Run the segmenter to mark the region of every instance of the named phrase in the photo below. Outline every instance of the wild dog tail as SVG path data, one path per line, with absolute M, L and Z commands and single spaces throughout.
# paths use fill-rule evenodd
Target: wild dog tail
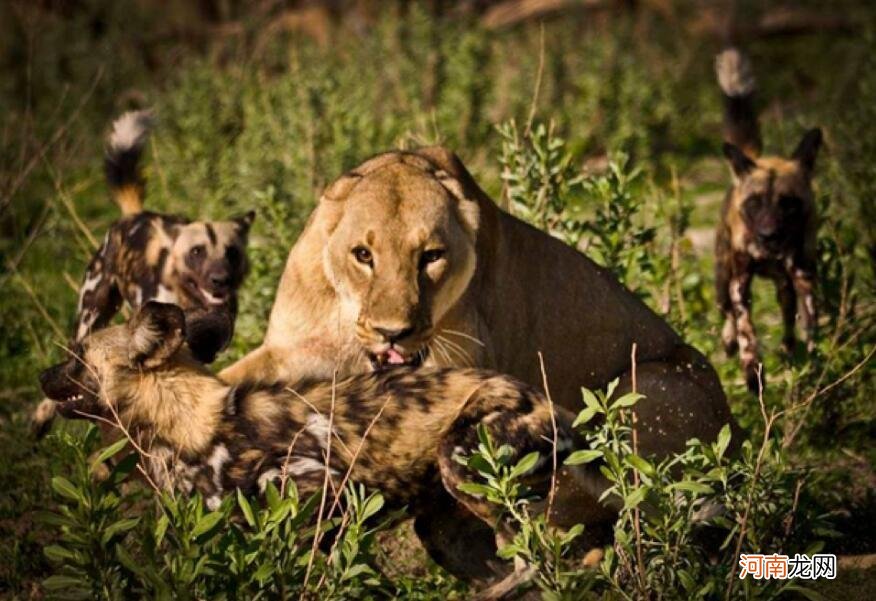
M 105 172 L 114 202 L 118 205 L 124 216 L 142 212 L 145 190 L 145 183 L 139 167 L 139 161 L 144 147 L 154 123 L 154 116 L 150 110 L 128 111 L 113 122 L 112 131 L 107 142 L 105 162 Z
M 731 47 L 726 49 L 716 56 L 715 69 L 718 82 L 724 94 L 724 141 L 739 147 L 750 157 L 755 158 L 761 154 L 762 142 L 754 101 L 755 89 L 755 82 L 750 61 L 743 53 L 736 48 Z

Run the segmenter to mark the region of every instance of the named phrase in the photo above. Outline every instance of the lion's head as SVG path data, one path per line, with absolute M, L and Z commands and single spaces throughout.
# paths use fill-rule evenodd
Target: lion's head
M 457 158 L 444 149 L 432 148 L 410 153 L 394 152 L 373 158 L 329 186 L 320 202 L 319 217 L 327 239 L 323 254 L 323 266 L 327 277 L 339 296 L 343 320 L 354 320 L 357 339 L 375 369 L 396 365 L 422 363 L 435 327 L 465 291 L 475 271 L 479 208 L 471 188 L 471 179 Z

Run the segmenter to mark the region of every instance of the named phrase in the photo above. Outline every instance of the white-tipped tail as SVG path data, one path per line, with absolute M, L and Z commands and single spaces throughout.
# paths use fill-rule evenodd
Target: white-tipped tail
M 155 123 L 154 115 L 151 110 L 127 111 L 113 122 L 112 129 L 108 142 L 111 153 L 122 153 L 142 147 Z
M 732 97 L 746 96 L 752 93 L 755 87 L 755 82 L 750 61 L 742 52 L 735 48 L 728 48 L 716 56 L 715 63 L 715 69 L 719 85 L 726 95 Z
M 148 110 L 126 112 L 113 122 L 111 134 L 108 139 L 104 164 L 106 177 L 114 200 L 124 215 L 136 214 L 143 210 L 143 202 L 145 191 L 145 185 L 139 169 L 139 160 L 151 129 L 155 120 L 152 112 Z

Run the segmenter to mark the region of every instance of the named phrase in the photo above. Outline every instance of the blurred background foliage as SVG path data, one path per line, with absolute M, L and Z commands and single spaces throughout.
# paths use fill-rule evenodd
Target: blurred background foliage
M 456 150 L 485 189 L 502 204 L 606 264 L 716 362 L 739 420 L 756 434 L 763 426 L 758 406 L 744 391 L 736 362 L 718 353 L 719 316 L 713 305 L 711 243 L 728 176 L 720 157 L 721 104 L 712 69 L 714 54 L 729 43 L 738 44 L 753 57 L 767 151 L 788 155 L 805 129 L 817 125 L 825 130 L 826 146 L 818 160 L 817 190 L 824 217 L 821 233 L 823 333 L 817 356 L 779 359 L 780 321 L 769 283 L 758 283 L 754 308 L 770 380 L 766 401 L 775 410 L 792 409 L 774 430 L 793 464 L 814 469 L 813 500 L 834 516 L 840 536 L 827 547 L 846 553 L 876 552 L 873 535 L 854 526 L 875 517 L 873 349 L 876 160 L 876 6 L 851 0 L 786 2 L 677 0 L 325 1 L 163 0 L 13 0 L 0 4 L 0 401 L 0 594 L 37 595 L 49 565 L 40 550 L 54 535 L 32 519 L 35 509 L 52 504 L 48 478 L 71 465 L 69 451 L 55 440 L 34 444 L 26 422 L 39 394 L 34 376 L 58 357 L 73 322 L 77 284 L 97 240 L 117 215 L 105 189 L 101 164 L 103 139 L 112 118 L 128 108 L 155 107 L 160 122 L 145 156 L 149 209 L 217 219 L 251 208 L 258 212 L 250 252 L 253 269 L 243 291 L 236 339 L 219 363 L 229 363 L 260 341 L 285 258 L 323 186 L 376 151 L 441 142 Z

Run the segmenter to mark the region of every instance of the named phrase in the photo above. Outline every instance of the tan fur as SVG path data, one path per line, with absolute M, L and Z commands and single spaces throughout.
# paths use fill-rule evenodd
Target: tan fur
M 139 213 L 143 210 L 143 201 L 144 191 L 142 186 L 136 185 L 127 185 L 112 189 L 114 201 L 120 209 L 123 215 L 131 215 Z
M 575 412 L 581 408 L 581 387 L 602 388 L 614 378 L 621 378 L 619 392 L 631 390 L 631 350 L 636 344 L 638 391 L 648 397 L 637 406 L 641 424 L 640 453 L 662 455 L 683 450 L 687 439 L 713 440 L 722 426 L 730 422 L 736 445 L 741 438 L 714 370 L 700 353 L 683 343 L 672 329 L 609 273 L 572 248 L 500 210 L 479 187 L 458 158 L 446 148 L 434 147 L 411 152 L 390 152 L 371 159 L 329 185 L 289 255 L 261 346 L 219 374 L 226 382 L 326 379 L 372 370 L 366 353 L 381 348 L 374 326 L 414 328 L 396 346 L 409 356 L 428 347 L 426 366 L 483 367 L 505 373 L 539 388 L 543 384 L 538 352 L 543 354 L 553 402 Z M 495 555 L 472 520 L 450 507 L 437 506 L 417 526 L 428 549 L 444 548 L 458 540 L 467 553 L 450 553 L 444 565 L 457 574 L 488 572 Z M 586 480 L 561 474 L 559 489 L 576 511 L 557 517 L 575 524 L 573 514 L 591 524 L 607 519 L 597 500 L 607 483 L 598 473 L 588 473 Z M 447 249 L 443 264 L 430 264 L 418 275 L 420 256 L 433 243 Z M 367 245 L 373 256 L 373 270 L 364 269 L 351 251 L 358 245 Z
M 606 272 L 578 252 L 500 210 L 477 185 L 457 157 L 447 150 L 436 146 L 411 153 L 389 152 L 370 160 L 329 186 L 288 258 L 262 346 L 220 374 L 225 380 L 325 378 L 370 370 L 365 352 L 377 345 L 371 324 L 422 326 L 398 345 L 409 353 L 428 345 L 427 365 L 470 365 L 496 369 L 538 386 L 542 381 L 537 352 L 543 353 L 555 400 L 574 410 L 580 405 L 580 386 L 598 388 L 629 369 L 632 344 L 636 343 L 638 362 L 661 361 L 683 344 L 669 326 Z M 417 279 L 417 258 L 430 242 L 447 247 L 447 259 L 436 274 Z M 375 266 L 373 275 L 356 262 L 349 251 L 371 233 Z M 718 387 L 711 388 L 718 404 L 725 403 Z

